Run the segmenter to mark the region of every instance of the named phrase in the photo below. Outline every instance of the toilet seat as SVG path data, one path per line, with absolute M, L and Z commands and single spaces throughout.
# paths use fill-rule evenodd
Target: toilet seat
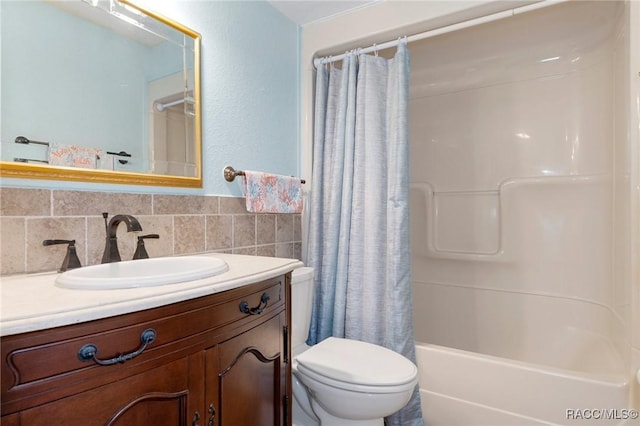
M 384 393 L 402 392 L 416 385 L 417 379 L 417 367 L 405 357 L 389 349 L 376 345 L 360 341 L 330 337 L 305 351 L 296 357 L 298 372 L 320 382 L 334 387 L 357 392 Z

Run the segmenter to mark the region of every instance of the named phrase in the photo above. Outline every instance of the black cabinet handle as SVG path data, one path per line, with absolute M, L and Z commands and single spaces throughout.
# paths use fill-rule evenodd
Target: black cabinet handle
M 196 411 L 192 419 L 192 426 L 198 426 L 198 423 L 197 423 L 200 418 L 200 415 L 198 411 Z
M 259 305 L 254 308 L 249 308 L 248 301 L 242 301 L 239 306 L 240 312 L 250 315 L 257 315 L 261 314 L 266 307 L 270 298 L 267 293 L 263 293 Z
M 112 365 L 118 363 L 123 363 L 134 358 L 143 353 L 147 346 L 156 339 L 156 331 L 150 328 L 143 331 L 140 336 L 141 346 L 136 350 L 127 354 L 121 354 L 110 359 L 102 360 L 97 357 L 98 348 L 93 344 L 86 344 L 82 346 L 78 352 L 78 358 L 82 361 L 89 361 L 93 360 L 97 364 L 105 366 Z
M 289 361 L 289 339 L 288 328 L 285 324 L 285 326 L 283 326 L 283 340 L 284 344 L 283 345 L 283 349 L 284 363 L 288 363 Z
M 210 415 L 208 422 L 208 426 L 213 426 L 215 421 L 215 413 L 216 415 L 215 409 L 213 404 L 210 404 L 208 411 Z

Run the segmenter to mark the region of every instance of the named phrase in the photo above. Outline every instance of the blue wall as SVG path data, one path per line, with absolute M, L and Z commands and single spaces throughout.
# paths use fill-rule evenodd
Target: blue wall
M 240 195 L 238 182 L 228 183 L 222 178 L 222 170 L 227 164 L 239 169 L 260 170 L 289 175 L 298 175 L 300 166 L 299 119 L 299 27 L 265 1 L 203 1 L 167 0 L 162 2 L 146 0 L 139 3 L 175 20 L 200 33 L 202 37 L 201 89 L 202 99 L 203 163 L 203 190 L 198 190 L 121 185 L 115 185 L 12 179 L 2 179 L 0 186 L 9 186 L 116 191 L 120 192 L 199 193 L 210 195 Z

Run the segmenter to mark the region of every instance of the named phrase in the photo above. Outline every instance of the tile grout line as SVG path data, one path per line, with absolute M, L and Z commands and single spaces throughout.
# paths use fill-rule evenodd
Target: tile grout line
M 88 257 L 88 240 L 89 242 L 88 233 L 88 225 L 89 217 L 85 215 L 84 222 L 84 242 L 83 247 L 84 245 L 84 261 L 86 266 L 89 262 Z
M 28 273 L 28 240 L 27 236 L 28 230 L 27 219 L 25 216 L 23 225 L 24 229 L 24 261 L 23 263 L 24 273 Z

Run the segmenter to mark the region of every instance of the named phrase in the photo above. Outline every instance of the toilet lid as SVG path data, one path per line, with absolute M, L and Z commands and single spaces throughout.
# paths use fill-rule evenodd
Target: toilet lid
M 376 345 L 360 341 L 330 337 L 297 356 L 298 363 L 310 371 L 328 378 L 348 383 L 354 383 L 372 386 L 390 386 L 406 384 L 415 380 L 417 373 L 417 368 L 413 363 L 403 356 L 389 349 Z

